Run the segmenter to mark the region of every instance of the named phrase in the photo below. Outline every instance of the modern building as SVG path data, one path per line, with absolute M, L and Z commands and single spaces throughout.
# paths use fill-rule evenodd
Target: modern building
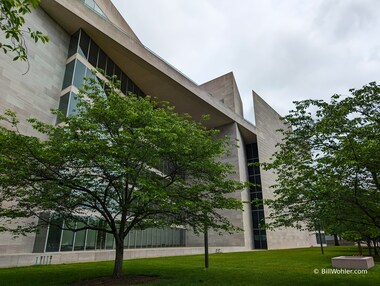
M 27 25 L 48 35 L 50 40 L 47 44 L 27 42 L 30 70 L 23 75 L 27 67 L 25 62 L 13 62 L 10 56 L 0 54 L 0 112 L 10 109 L 16 111 L 21 121 L 21 132 L 30 135 L 36 135 L 24 121 L 31 116 L 50 124 L 56 124 L 57 118 L 51 114 L 50 109 L 59 107 L 67 116 L 72 113 L 76 103 L 75 96 L 85 77 L 92 75 L 90 70 L 100 67 L 109 75 L 117 75 L 121 80 L 121 90 L 124 94 L 128 91 L 142 95 L 150 95 L 169 102 L 176 107 L 177 113 L 189 113 L 196 121 L 204 114 L 209 114 L 211 118 L 207 123 L 207 127 L 220 129 L 222 135 L 227 134 L 233 139 L 238 139 L 239 148 L 235 147 L 224 160 L 235 166 L 235 179 L 256 183 L 255 187 L 233 194 L 242 201 L 250 201 L 256 198 L 271 198 L 273 194 L 269 186 L 275 183 L 275 175 L 258 167 L 248 167 L 248 162 L 268 161 L 275 150 L 275 145 L 281 139 L 275 130 L 284 127 L 279 115 L 256 93 L 252 91 L 256 126 L 243 119 L 242 103 L 233 73 L 228 73 L 203 84 L 198 85 L 144 46 L 117 10 L 109 0 L 42 0 L 40 7 L 27 16 Z M 90 230 L 78 232 L 63 231 L 53 226 L 38 233 L 14 238 L 9 234 L 0 232 L 0 267 L 114 259 L 113 238 L 103 233 Z M 270 231 L 261 229 L 260 224 L 270 211 L 265 207 L 257 207 L 245 204 L 244 211 L 226 211 L 225 214 L 233 224 L 244 230 L 228 236 L 209 233 L 210 252 L 247 251 L 257 249 L 271 249 L 301 247 L 308 247 L 316 244 L 315 234 L 294 229 Z M 125 258 L 203 253 L 203 238 L 195 235 L 187 229 L 160 229 L 134 230 L 125 240 Z

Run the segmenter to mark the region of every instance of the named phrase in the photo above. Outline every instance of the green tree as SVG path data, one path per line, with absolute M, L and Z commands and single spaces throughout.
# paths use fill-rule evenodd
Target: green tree
M 235 227 L 220 213 L 221 209 L 241 209 L 241 202 L 228 196 L 228 194 L 242 189 L 245 184 L 229 179 L 233 167 L 218 160 L 224 156 L 229 145 L 229 138 L 218 138 L 216 130 L 208 130 L 200 123 L 195 122 L 187 115 L 182 116 L 175 113 L 173 108 L 162 102 L 157 102 L 148 97 L 123 96 L 112 82 L 105 83 L 91 80 L 79 94 L 76 114 L 65 118 L 55 110 L 62 121 L 58 126 L 48 125 L 34 119 L 29 120 L 35 130 L 46 136 L 47 140 L 22 135 L 17 131 L 18 121 L 14 113 L 9 111 L 2 117 L 13 129 L 0 128 L 0 186 L 3 201 L 11 201 L 13 205 L 2 209 L 2 216 L 10 218 L 36 216 L 43 220 L 56 214 L 65 221 L 65 229 L 76 231 L 90 229 L 107 232 L 115 237 L 116 253 L 113 276 L 117 277 L 122 275 L 124 239 L 133 228 L 144 228 L 182 225 L 193 229 L 196 233 L 203 232 L 205 225 L 212 230 L 235 231 Z M 25 225 L 16 227 L 15 232 L 30 231 L 36 225 Z M 98 217 L 105 225 L 100 225 L 98 220 L 88 220 L 88 217 Z M 84 227 L 75 228 L 75 221 Z
M 0 48 L 5 53 L 10 52 L 14 54 L 13 61 L 19 60 L 24 61 L 28 60 L 27 48 L 25 38 L 26 34 L 32 38 L 36 42 L 40 41 L 45 44 L 48 40 L 48 37 L 39 31 L 34 31 L 29 28 L 24 29 L 25 21 L 24 15 L 31 13 L 31 9 L 38 7 L 40 0 L 2 0 L 0 3 L 0 30 L 5 34 L 5 41 L 0 43 Z
M 340 233 L 361 228 L 373 228 L 380 229 L 380 187 L 379 183 L 380 163 L 380 86 L 375 83 L 371 83 L 358 90 L 352 89 L 349 96 L 334 95 L 329 103 L 322 100 L 307 100 L 295 103 L 295 108 L 284 119 L 285 123 L 292 127 L 282 131 L 283 139 L 271 162 L 262 165 L 268 170 L 274 170 L 278 175 L 277 183 L 274 187 L 275 199 L 266 201 L 273 211 L 270 217 L 272 226 L 295 226 L 300 228 L 305 227 L 314 230 L 320 227 L 333 233 Z

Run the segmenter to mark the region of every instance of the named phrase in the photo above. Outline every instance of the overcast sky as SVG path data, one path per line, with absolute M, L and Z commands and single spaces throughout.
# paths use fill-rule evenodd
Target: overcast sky
M 349 88 L 358 88 L 371 81 L 380 81 L 380 0 L 205 0 L 112 0 L 144 45 L 148 47 L 197 83 L 201 84 L 231 71 L 234 73 L 244 105 L 245 118 L 252 121 L 253 115 L 251 94 L 253 89 L 278 112 L 285 116 L 292 107 L 292 101 L 312 98 L 327 99 L 335 93 L 347 94 Z

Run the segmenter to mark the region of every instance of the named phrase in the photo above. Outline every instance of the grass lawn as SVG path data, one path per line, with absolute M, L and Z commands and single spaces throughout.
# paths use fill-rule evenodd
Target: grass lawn
M 214 254 L 210 255 L 210 267 L 207 271 L 203 270 L 203 255 L 130 260 L 125 260 L 124 269 L 126 274 L 143 275 L 160 275 L 160 281 L 144 285 L 154 286 L 159 285 L 262 285 L 374 285 L 380 285 L 380 262 L 377 258 L 376 266 L 369 270 L 367 274 L 321 274 L 322 269 L 331 269 L 331 257 L 343 255 L 354 255 L 358 251 L 353 247 L 329 247 L 325 249 L 325 255 L 321 255 L 319 248 L 262 251 Z M 0 269 L 0 286 L 17 285 L 68 285 L 79 280 L 111 275 L 113 262 L 96 262 L 94 263 L 84 263 L 59 265 L 36 266 L 4 269 Z M 318 269 L 319 274 L 314 274 L 314 269 Z

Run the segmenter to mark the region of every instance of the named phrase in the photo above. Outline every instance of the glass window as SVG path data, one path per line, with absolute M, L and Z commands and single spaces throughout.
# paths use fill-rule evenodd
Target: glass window
M 86 33 L 82 30 L 81 31 L 80 35 L 79 48 L 79 52 L 81 55 L 87 59 L 88 57 L 88 53 L 89 49 L 90 39 Z
M 109 58 L 107 60 L 107 64 L 106 73 L 108 76 L 112 76 L 114 72 L 114 69 L 115 65 L 113 61 Z
M 128 80 L 128 92 L 130 92 L 134 94 L 135 94 L 134 92 L 135 86 L 134 88 L 134 84 L 129 78 Z
M 97 233 L 96 248 L 97 249 L 104 249 L 105 247 L 105 245 L 106 233 L 102 231 L 98 231 Z
M 153 230 L 152 228 L 152 247 L 158 247 L 158 237 L 157 235 L 158 229 L 154 228 Z
M 87 232 L 86 251 L 87 250 L 93 250 L 95 249 L 96 241 L 96 231 L 94 230 L 90 230 L 90 228 Z
M 146 247 L 152 247 L 152 235 L 153 229 L 149 228 L 150 229 L 146 229 Z
M 69 47 L 68 58 L 77 53 L 79 40 L 79 36 L 80 30 L 79 30 L 71 36 L 70 43 Z
M 90 8 L 94 9 L 96 4 L 95 4 L 94 0 L 84 0 L 85 4 L 89 6 Z
M 105 53 L 100 49 L 99 52 L 98 60 L 97 64 L 97 68 L 99 68 L 103 70 L 104 72 L 106 69 L 107 57 Z
M 117 76 L 117 80 L 121 81 L 121 69 L 116 65 L 115 64 L 114 75 Z
M 85 246 L 86 236 L 86 230 L 83 230 L 76 232 L 75 239 L 74 250 L 84 250 Z M 78 223 L 77 228 L 78 229 L 79 229 L 85 226 L 84 223 Z
M 166 244 L 167 238 L 167 233 L 165 228 L 164 228 L 162 229 L 161 230 L 160 236 L 161 240 L 161 247 L 165 247 L 168 245 Z
M 266 234 L 265 230 L 254 230 L 254 248 L 257 249 L 266 249 L 267 247 Z
M 162 230 L 163 229 L 157 229 L 156 236 L 156 245 L 157 247 L 161 247 L 162 245 L 161 240 L 162 234 L 161 236 Z
M 64 118 L 65 117 L 67 116 L 67 112 L 68 108 L 69 100 L 70 93 L 67 93 L 62 96 L 61 96 L 59 105 L 59 109 L 63 114 Z M 57 123 L 60 123 L 62 120 L 62 118 L 57 118 Z
M 257 211 L 254 211 L 253 214 L 253 219 L 252 217 L 253 221 L 253 228 L 258 229 L 260 224 L 259 223 L 259 219 Z
M 246 145 L 247 158 L 250 159 L 253 157 L 252 144 L 247 144 L 249 145 Z
M 324 233 L 321 233 L 319 236 L 319 233 L 316 233 L 316 236 L 317 244 L 320 244 L 321 243 L 321 239 L 320 239 L 322 236 L 322 244 L 326 244 L 326 238 Z
M 124 248 L 129 248 L 129 237 L 131 234 L 131 233 L 130 231 L 124 239 Z
M 250 176 L 249 179 L 250 183 L 254 184 L 256 186 L 260 186 L 261 184 L 261 180 L 260 175 L 253 175 L 255 176 Z
M 260 231 L 258 230 L 254 230 L 254 240 L 260 240 Z
M 251 199 L 257 199 L 261 200 L 263 197 L 262 198 L 262 193 L 261 191 L 259 192 L 252 192 L 251 195 Z
M 96 249 L 103 249 L 105 248 L 106 236 L 106 232 L 102 231 L 97 231 Z M 100 220 L 99 222 L 99 226 L 100 228 L 104 228 L 106 225 L 106 223 L 104 221 Z
M 128 248 L 135 248 L 136 236 L 136 232 L 137 231 L 133 230 L 129 233 L 129 241 Z
M 72 85 L 73 74 L 74 72 L 75 62 L 74 60 L 70 62 L 66 65 L 66 67 L 65 72 L 62 89 L 64 89 L 71 85 Z
M 96 80 L 94 81 L 97 82 L 98 82 L 98 80 L 97 76 L 93 73 L 91 69 L 87 68 L 86 71 L 85 78 L 92 79 Z M 88 80 L 86 83 L 89 84 Z M 92 90 L 91 88 L 90 91 Z
M 151 247 L 151 231 L 149 229 L 145 229 L 144 231 L 143 229 L 143 247 L 148 248 L 146 247 Z
M 89 55 L 88 60 L 92 66 L 96 67 L 98 58 L 99 48 L 97 44 L 91 40 L 90 47 Z
M 135 247 L 137 248 L 141 248 L 142 244 L 142 231 L 138 229 L 139 230 L 135 230 L 136 235 L 135 240 Z
M 108 19 L 107 17 L 97 4 L 96 4 L 94 0 L 82 0 L 85 4 L 95 12 L 106 19 Z
M 114 236 L 112 234 L 108 233 L 106 235 L 106 249 L 113 249 L 114 241 Z
M 37 230 L 35 236 L 34 244 L 33 249 L 33 253 L 38 253 L 45 252 L 45 248 L 46 240 L 48 233 L 48 222 L 47 224 L 45 220 L 49 220 L 50 216 L 49 214 L 44 215 L 42 213 L 42 217 L 38 219 Z
M 70 230 L 63 230 L 63 232 L 61 244 L 61 251 L 72 251 L 73 249 L 74 232 Z
M 70 98 L 68 111 L 67 116 L 69 115 L 76 114 L 78 113 L 77 109 L 77 105 L 78 99 L 76 94 L 72 92 L 70 94 Z
M 78 60 L 76 60 L 76 63 L 74 75 L 73 85 L 79 88 L 81 88 L 83 84 L 84 79 L 86 71 L 86 67 L 83 63 Z
M 173 241 L 174 229 L 170 228 L 168 230 L 168 246 L 173 246 Z
M 144 229 L 145 235 L 145 242 L 144 240 L 145 247 L 151 247 L 151 242 L 152 234 L 151 229 L 146 229 L 145 231 Z
M 186 231 L 183 229 L 181 229 L 180 232 L 180 244 L 181 246 L 185 246 L 186 236 Z
M 46 248 L 46 252 L 55 252 L 59 251 L 60 242 L 61 238 L 61 228 L 58 226 L 62 226 L 62 219 L 61 219 L 57 217 L 51 217 L 51 222 L 49 226 L 49 230 Z
M 173 229 L 173 245 L 171 246 L 179 246 L 180 237 L 179 234 L 179 230 L 177 229 Z
M 254 143 L 252 144 L 253 158 L 258 158 L 258 147 L 257 143 Z
M 98 5 L 95 4 L 94 9 L 94 11 L 101 15 L 101 16 L 105 17 L 105 15 Z
M 122 73 L 121 78 L 121 92 L 126 95 L 127 95 L 127 93 L 128 79 L 124 73 Z

